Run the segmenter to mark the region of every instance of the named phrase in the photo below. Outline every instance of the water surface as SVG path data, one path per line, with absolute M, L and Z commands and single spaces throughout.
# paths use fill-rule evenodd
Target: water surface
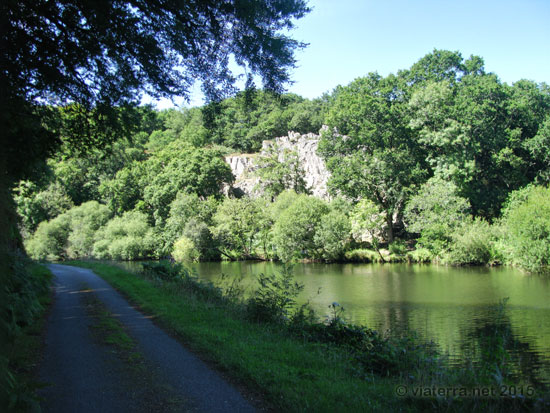
M 511 268 L 491 268 L 479 267 L 459 268 L 433 265 L 381 264 L 296 264 L 293 270 L 297 281 L 306 285 L 299 301 L 308 301 L 320 316 L 330 315 L 329 305 L 335 301 L 345 308 L 344 317 L 351 322 L 362 324 L 380 331 L 389 331 L 398 334 L 414 330 L 424 339 L 435 341 L 441 350 L 455 360 L 460 360 L 468 351 L 472 352 L 472 345 L 497 318 L 508 326 L 513 335 L 515 350 L 530 364 L 528 368 L 544 370 L 545 377 L 550 369 L 550 278 L 526 274 Z M 267 262 L 207 262 L 192 265 L 200 278 L 216 283 L 223 272 L 229 278 L 242 277 L 243 285 L 256 286 L 256 274 L 280 271 L 280 265 Z M 500 301 L 507 299 L 504 313 L 498 311 Z

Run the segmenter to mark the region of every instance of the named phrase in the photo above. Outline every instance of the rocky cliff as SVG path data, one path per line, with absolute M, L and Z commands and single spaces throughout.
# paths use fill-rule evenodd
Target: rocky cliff
M 236 179 L 233 188 L 238 192 L 253 196 L 259 195 L 257 187 L 259 180 L 253 172 L 258 168 L 254 161 L 259 157 L 267 155 L 271 148 L 275 148 L 280 154 L 280 160 L 282 160 L 282 155 L 285 150 L 289 150 L 295 152 L 299 158 L 300 165 L 304 172 L 304 179 L 308 187 L 313 195 L 324 199 L 328 199 L 327 182 L 330 175 L 322 158 L 317 155 L 317 150 L 320 136 L 315 134 L 307 134 L 303 135 L 293 132 L 289 132 L 287 136 L 279 137 L 273 140 L 264 141 L 260 153 L 256 154 L 236 154 L 228 156 L 225 159 L 230 166 Z

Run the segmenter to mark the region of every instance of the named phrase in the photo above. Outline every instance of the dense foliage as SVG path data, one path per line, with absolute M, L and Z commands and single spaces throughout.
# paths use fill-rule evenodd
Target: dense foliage
M 21 181 L 16 194 L 27 246 L 35 258 L 84 256 L 134 258 L 174 256 L 177 260 L 244 259 L 390 261 L 439 261 L 455 264 L 482 264 L 513 263 L 534 272 L 549 266 L 544 257 L 548 242 L 543 228 L 547 210 L 540 208 L 542 223 L 531 224 L 528 205 L 538 205 L 546 199 L 541 195 L 527 197 L 523 188 L 528 184 L 543 194 L 548 183 L 548 127 L 550 116 L 550 88 L 524 80 L 510 86 L 500 81 L 496 75 L 485 72 L 481 58 L 463 59 L 459 53 L 434 50 L 409 69 L 386 77 L 373 73 L 346 86 L 336 88 L 331 95 L 312 101 L 293 95 L 275 95 L 270 92 L 250 89 L 224 101 L 198 108 L 157 112 L 144 109 L 141 129 L 132 140 L 118 140 L 107 151 L 95 151 L 85 158 L 64 149 L 49 160 L 49 172 L 36 182 Z M 333 200 L 323 200 L 310 196 L 296 153 L 270 144 L 265 155 L 251 155 L 260 167 L 253 173 L 261 180 L 255 190 L 264 196 L 252 199 L 229 190 L 234 178 L 223 157 L 238 151 L 259 150 L 263 142 L 292 131 L 321 133 L 319 150 L 332 174 L 329 184 Z M 93 237 L 93 250 L 69 248 L 72 239 L 78 239 L 67 219 L 78 205 L 95 199 L 108 207 L 119 230 L 99 228 Z M 122 234 L 123 222 L 142 228 L 134 235 Z M 535 235 L 528 235 L 522 226 L 538 225 Z M 131 238 L 141 238 L 139 247 Z
M 506 247 L 509 248 L 509 254 L 513 262 L 530 271 L 536 271 L 550 266 L 550 188 L 529 186 L 512 194 L 504 211 L 502 223 L 505 234 Z
M 253 76 L 260 77 L 265 88 L 280 92 L 290 78 L 289 71 L 295 66 L 294 52 L 305 45 L 282 33 L 284 29 L 292 29 L 295 20 L 304 16 L 309 10 L 302 0 L 266 1 L 147 1 L 104 1 L 94 2 L 83 0 L 61 1 L 10 1 L 2 2 L 0 13 L 2 17 L 1 45 L 3 50 L 0 112 L 4 129 L 3 153 L 0 159 L 1 169 L 15 178 L 29 172 L 33 161 L 39 161 L 64 138 L 76 147 L 88 149 L 120 136 L 128 136 L 134 123 L 135 107 L 144 92 L 154 97 L 189 96 L 194 83 L 199 82 L 208 99 L 217 100 L 235 92 L 235 84 L 239 75 L 232 70 L 231 60 L 246 71 L 248 88 L 253 88 Z M 66 122 L 58 122 L 56 109 L 43 104 L 66 106 Z

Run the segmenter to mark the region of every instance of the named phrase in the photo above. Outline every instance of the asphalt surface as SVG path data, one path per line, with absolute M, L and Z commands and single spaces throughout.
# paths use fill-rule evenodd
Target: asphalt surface
M 45 412 L 130 412 L 163 410 L 151 405 L 151 400 L 143 400 L 133 378 L 129 376 L 123 362 L 109 348 L 95 341 L 89 327 L 92 321 L 83 301 L 83 286 L 92 291 L 111 313 L 123 323 L 129 335 L 136 341 L 138 348 L 158 380 L 180 399 L 186 401 L 184 411 L 211 412 L 254 412 L 254 408 L 239 392 L 205 364 L 128 303 L 124 298 L 102 279 L 90 270 L 70 266 L 51 264 L 49 268 L 54 275 L 55 298 L 48 321 L 45 342 L 44 358 L 38 373 L 40 381 L 49 384 L 38 393 L 43 399 L 41 406 Z

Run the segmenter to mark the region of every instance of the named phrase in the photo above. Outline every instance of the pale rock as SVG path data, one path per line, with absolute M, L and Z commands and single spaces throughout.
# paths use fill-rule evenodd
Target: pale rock
M 285 150 L 296 152 L 302 168 L 304 172 L 304 179 L 312 194 L 317 197 L 324 199 L 329 199 L 327 184 L 330 174 L 323 160 L 317 153 L 320 136 L 312 133 L 302 135 L 295 132 L 289 132 L 287 136 L 279 137 L 272 140 L 263 141 L 261 150 L 259 154 L 237 154 L 226 156 L 225 160 L 229 165 L 235 177 L 235 181 L 233 185 L 233 190 L 254 197 L 260 195 L 257 185 L 260 180 L 253 174 L 257 167 L 254 161 L 258 156 L 266 156 L 270 148 L 274 145 L 279 148 L 280 154 L 279 160 L 283 161 L 283 154 Z

